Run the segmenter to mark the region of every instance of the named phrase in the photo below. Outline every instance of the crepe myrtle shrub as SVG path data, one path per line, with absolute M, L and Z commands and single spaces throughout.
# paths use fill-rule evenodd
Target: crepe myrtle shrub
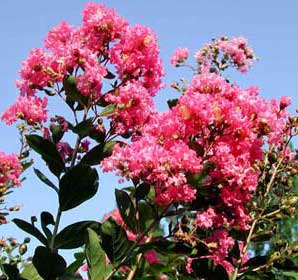
M 34 171 L 39 180 L 57 194 L 57 213 L 41 212 L 39 217 L 11 220 L 17 227 L 39 240 L 40 244 L 35 250 L 32 261 L 21 267 L 11 263 L 2 268 L 8 279 L 88 279 L 92 280 L 129 279 L 298 279 L 298 266 L 295 217 L 298 199 L 297 154 L 291 143 L 297 132 L 298 118 L 286 112 L 291 100 L 287 96 L 277 100 L 267 100 L 261 97 L 257 87 L 242 88 L 225 77 L 225 71 L 234 69 L 245 74 L 257 58 L 245 38 L 239 37 L 214 39 L 196 52 L 193 59 L 189 59 L 189 51 L 186 47 L 175 50 L 170 62 L 175 67 L 187 67 L 192 75 L 190 81 L 183 78 L 169 86 L 178 97 L 168 101 L 169 109 L 160 113 L 154 108 L 153 98 L 164 86 L 161 80 L 164 74 L 155 33 L 150 28 L 140 25 L 132 26 L 112 9 L 100 4 L 88 3 L 84 9 L 81 27 L 73 27 L 64 21 L 50 30 L 44 41 L 43 47 L 32 50 L 22 65 L 17 83 L 20 94 L 15 103 L 2 114 L 2 120 L 9 125 L 17 123 L 21 141 L 21 151 L 19 155 L 10 156 L 0 153 L 1 191 L 20 184 L 19 178 L 26 163 L 31 165 L 30 154 L 36 153 L 49 170 L 45 174 L 34 167 Z M 104 216 L 101 221 L 78 221 L 63 228 L 59 225 L 61 216 L 94 196 L 99 188 L 99 170 L 116 174 L 125 185 L 115 190 L 117 208 Z M 48 98 L 60 100 L 59 111 L 48 111 Z M 77 249 L 72 263 L 67 263 L 63 257 L 67 249 Z

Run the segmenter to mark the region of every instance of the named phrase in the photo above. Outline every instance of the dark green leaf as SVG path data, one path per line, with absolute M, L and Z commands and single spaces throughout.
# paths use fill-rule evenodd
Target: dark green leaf
M 149 193 L 150 191 L 150 185 L 145 183 L 143 183 L 139 185 L 136 190 L 136 198 L 138 201 L 145 198 Z
M 81 253 L 75 253 L 74 255 L 76 260 L 67 267 L 66 272 L 66 273 L 73 274 L 77 272 L 78 270 L 83 264 L 85 260 L 85 255 L 82 251 Z
M 86 243 L 87 239 L 87 228 L 90 228 L 97 232 L 101 231 L 100 230 L 100 226 L 101 224 L 95 221 L 83 221 L 81 222 L 77 222 L 66 227 L 60 232 L 58 234 L 55 239 L 55 248 L 60 249 L 72 249 L 77 248 L 84 245 Z
M 54 218 L 51 213 L 44 211 L 41 214 L 41 224 L 43 231 L 49 240 L 51 239 L 52 235 L 51 231 L 46 227 L 50 224 L 52 225 L 56 225 L 55 224 Z
M 165 240 L 157 240 L 159 241 L 155 241 L 139 245 L 139 248 L 137 249 L 137 253 L 143 253 L 149 250 L 153 249 L 162 254 L 166 256 L 170 254 L 187 255 L 191 254 L 193 248 L 181 242 L 176 242 Z
M 116 77 L 115 74 L 111 73 L 113 72 L 107 71 L 107 73 L 104 77 L 104 78 L 109 79 L 114 79 Z
M 69 105 L 69 106 L 73 108 L 74 102 L 78 102 L 81 107 L 81 108 L 88 103 L 88 98 L 82 95 L 77 88 L 77 81 L 75 77 L 70 75 L 65 77 L 63 81 L 63 87 L 66 93 L 67 98 L 67 102 Z
M 48 90 L 49 89 L 44 89 L 44 92 L 49 96 L 55 96 L 56 94 L 56 92 Z
M 43 234 L 35 227 L 31 224 L 23 220 L 19 219 L 13 219 L 12 221 L 21 229 L 26 232 L 32 235 L 38 239 L 42 244 L 47 245 L 47 240 Z
M 106 263 L 105 253 L 101 247 L 97 233 L 92 230 L 93 229 L 88 228 L 88 242 L 86 246 L 86 255 L 88 266 L 88 275 L 90 280 L 101 280 L 105 279 L 105 276 L 111 271 L 110 267 Z
M 200 259 L 194 260 L 192 263 L 193 274 L 197 277 L 207 279 L 214 279 L 229 280 L 229 277 L 226 271 L 223 267 L 219 265 L 215 266 L 212 260 L 206 258 L 202 258 Z
M 78 274 L 72 273 L 74 274 L 66 273 L 59 277 L 59 280 L 83 280 L 82 276 Z
M 93 197 L 96 193 L 98 189 L 99 182 L 98 181 L 98 175 L 97 170 L 85 165 L 77 165 L 69 171 L 62 177 L 60 181 L 59 194 L 59 198 L 60 208 L 63 212 L 71 209 L 79 205 L 85 201 Z
M 9 278 L 9 280 L 20 280 L 21 278 L 19 272 L 19 271 L 16 265 L 7 264 L 3 264 L 3 266 L 5 273 Z
M 71 273 L 73 274 L 67 273 L 66 273 L 59 277 L 59 280 L 83 280 L 82 276 L 78 275 L 80 274 Z
M 34 172 L 41 181 L 50 187 L 58 193 L 58 189 L 55 185 L 55 184 L 50 181 L 41 171 L 35 168 L 34 167 Z
M 247 267 L 253 268 L 256 267 L 263 265 L 265 265 L 267 262 L 269 258 L 268 256 L 258 256 L 251 258 L 242 266 Z
M 101 237 L 102 241 L 101 245 L 108 257 L 112 263 L 116 264 L 124 258 L 132 245 L 132 242 L 128 240 L 126 233 L 123 228 L 116 223 L 112 218 L 110 218 L 102 224 L 101 229 Z
M 53 142 L 57 144 L 62 138 L 64 134 L 64 132 L 61 126 L 59 125 L 52 125 L 51 124 L 50 129 L 52 133 L 52 138 Z
M 35 151 L 41 155 L 43 159 L 48 165 L 50 170 L 57 176 L 58 176 L 63 172 L 65 168 L 64 163 L 61 157 L 56 148 L 55 144 L 48 140 L 38 135 L 26 135 L 26 139 L 29 146 Z
M 24 161 L 21 163 L 23 168 L 23 171 L 27 170 L 31 165 L 32 167 L 33 162 L 34 164 L 33 160 L 28 161 L 24 162 Z
M 148 204 L 141 201 L 141 202 L 138 203 L 139 221 L 140 221 L 139 225 L 142 232 L 146 230 L 153 222 L 154 220 L 157 216 L 156 209 L 149 206 Z
M 105 158 L 111 156 L 113 149 L 114 145 L 118 142 L 114 141 L 110 141 L 104 144 L 100 144 L 91 149 L 86 155 L 82 158 L 81 163 L 89 165 L 97 165 Z
M 168 107 L 171 109 L 171 108 L 175 107 L 178 103 L 178 99 L 171 99 L 167 100 Z
M 257 232 L 253 238 L 253 241 L 256 242 L 260 242 L 269 241 L 272 237 L 273 232 L 269 230 L 263 230 L 265 231 L 261 231 Z
M 41 276 L 46 279 L 52 279 L 60 276 L 64 274 L 66 267 L 66 263 L 62 256 L 54 252 L 50 249 L 45 247 L 39 246 L 38 246 L 35 251 L 32 261 L 34 265 L 40 276 Z
M 93 128 L 90 132 L 89 137 L 97 141 L 97 142 L 102 144 L 104 141 L 106 136 L 106 132 L 104 131 L 99 131 L 95 128 Z
M 130 230 L 134 232 L 136 229 L 136 212 L 132 201 L 130 197 L 125 191 L 121 190 L 115 189 L 115 193 L 117 205 L 118 208 L 122 218 L 124 222 Z
M 240 250 L 239 246 L 238 241 L 235 241 L 235 243 L 233 247 L 232 248 L 229 253 L 229 257 L 231 260 L 235 259 L 239 259 L 240 257 Z
M 93 127 L 93 118 L 89 118 L 89 119 L 83 121 L 79 123 L 75 126 L 73 127 L 72 131 L 77 134 L 82 138 L 88 136 L 90 133 Z

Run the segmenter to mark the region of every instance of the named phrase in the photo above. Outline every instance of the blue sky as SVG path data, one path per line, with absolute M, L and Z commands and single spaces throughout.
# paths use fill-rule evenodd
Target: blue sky
M 298 20 L 297 16 L 298 2 L 294 0 L 281 1 L 257 0 L 246 1 L 226 0 L 209 1 L 193 0 L 178 1 L 168 0 L 158 1 L 154 0 L 148 1 L 143 0 L 119 1 L 101 1 L 109 7 L 114 7 L 119 13 L 127 18 L 131 24 L 139 23 L 149 26 L 157 33 L 167 76 L 164 81 L 168 83 L 180 77 L 180 70 L 170 67 L 169 59 L 175 47 L 188 47 L 192 53 L 213 37 L 218 37 L 223 35 L 247 37 L 260 60 L 247 75 L 235 74 L 231 75 L 234 81 L 238 81 L 241 86 L 258 85 L 263 96 L 269 98 L 277 98 L 283 95 L 291 96 L 293 101 L 292 112 L 298 107 L 298 76 L 297 72 L 298 60 Z M 14 101 L 18 94 L 14 82 L 18 77 L 20 62 L 24 59 L 31 48 L 41 46 L 44 38 L 50 28 L 65 20 L 74 25 L 79 25 L 81 21 L 81 12 L 85 3 L 90 1 L 76 0 L 27 1 L 0 0 L 0 33 L 1 37 L 0 52 L 0 89 L 1 99 L 0 108 L 1 112 Z M 38 216 L 42 210 L 56 212 L 57 201 L 53 192 L 39 182 L 30 171 L 26 173 L 28 180 L 6 200 L 11 204 L 23 204 L 21 211 L 11 216 L 21 217 L 29 220 L 32 215 Z M 99 193 L 91 200 L 75 210 L 65 213 L 62 219 L 62 226 L 77 220 L 93 219 L 100 220 L 105 212 L 111 210 L 114 206 L 114 199 L 113 190 L 117 184 L 117 179 L 111 175 L 103 175 L 101 180 Z M 13 127 L 8 127 L 0 123 L 1 134 L 0 149 L 7 152 L 14 152 L 19 150 L 17 130 Z M 13 224 L 1 226 L 0 237 L 12 235 L 21 239 L 27 235 L 17 230 Z M 174 95 L 171 90 L 167 89 L 159 94 L 155 101 L 160 110 L 164 110 L 166 100 Z M 38 159 L 35 164 L 40 168 Z M 32 242 L 32 246 L 37 243 Z

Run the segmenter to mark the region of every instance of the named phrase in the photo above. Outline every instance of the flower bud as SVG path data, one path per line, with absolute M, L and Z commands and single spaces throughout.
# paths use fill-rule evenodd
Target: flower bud
M 19 247 L 19 253 L 20 255 L 24 255 L 27 251 L 27 245 L 25 244 L 21 244 Z

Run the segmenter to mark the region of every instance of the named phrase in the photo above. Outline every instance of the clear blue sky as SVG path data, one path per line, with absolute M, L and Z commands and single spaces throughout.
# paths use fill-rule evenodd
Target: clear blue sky
M 261 88 L 262 95 L 268 98 L 277 98 L 283 95 L 289 95 L 293 98 L 292 113 L 298 106 L 297 96 L 298 92 L 298 75 L 297 71 L 298 61 L 298 19 L 297 14 L 298 4 L 296 0 L 279 1 L 265 0 L 238 1 L 234 0 L 216 1 L 187 0 L 183 1 L 163 0 L 139 1 L 141 0 L 121 1 L 101 1 L 108 6 L 116 8 L 119 13 L 124 16 L 133 24 L 139 23 L 150 26 L 158 35 L 161 52 L 167 75 L 165 82 L 170 82 L 179 77 L 179 70 L 171 68 L 168 61 L 175 47 L 189 47 L 192 52 L 199 48 L 212 37 L 216 37 L 224 35 L 235 36 L 241 35 L 248 38 L 256 53 L 261 59 L 247 75 L 242 76 L 238 74 L 233 75 L 233 79 L 244 86 L 257 85 Z M 50 28 L 58 24 L 61 20 L 65 20 L 74 25 L 79 25 L 81 21 L 81 12 L 85 3 L 90 1 L 76 0 L 50 0 L 46 1 L 28 0 L 0 0 L 0 33 L 1 37 L 0 52 L 0 85 L 1 99 L 0 108 L 1 112 L 14 101 L 18 93 L 14 82 L 17 78 L 20 62 L 24 59 L 31 48 L 41 46 L 44 38 Z M 39 182 L 30 171 L 26 173 L 28 180 L 6 200 L 11 204 L 23 204 L 23 209 L 10 217 L 19 217 L 29 220 L 32 215 L 38 215 L 43 210 L 56 213 L 57 200 L 53 192 Z M 96 197 L 75 210 L 67 212 L 62 219 L 62 224 L 65 225 L 77 220 L 92 219 L 100 220 L 103 214 L 113 208 L 114 204 L 113 190 L 118 180 L 111 175 L 103 175 L 101 179 L 100 190 Z M 0 124 L 1 133 L 0 150 L 11 152 L 18 151 L 19 147 L 17 131 L 14 127 L 10 127 Z M 6 226 L 1 226 L 0 237 L 12 235 L 21 239 L 27 235 L 15 229 L 15 225 L 11 224 Z M 165 101 L 174 94 L 168 89 L 160 93 L 156 100 L 157 105 L 161 110 L 165 109 Z

